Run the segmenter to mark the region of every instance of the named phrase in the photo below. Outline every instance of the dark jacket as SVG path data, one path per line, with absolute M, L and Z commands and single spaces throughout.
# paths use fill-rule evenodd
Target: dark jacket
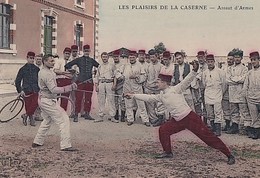
M 40 69 L 37 66 L 33 64 L 26 63 L 23 67 L 20 68 L 16 77 L 15 84 L 17 92 L 19 93 L 22 91 L 26 92 L 24 93 L 39 92 L 38 79 L 38 73 Z
M 92 79 L 92 71 L 93 67 L 98 67 L 99 65 L 99 63 L 95 60 L 92 58 L 84 56 L 77 58 L 73 60 L 65 65 L 65 69 L 70 69 L 72 66 L 77 65 L 79 69 L 79 75 L 77 81 L 81 82 L 86 81 L 90 79 Z
M 174 68 L 173 79 L 174 77 L 173 85 L 178 85 L 176 84 L 180 83 L 180 76 L 179 65 L 177 64 L 175 64 Z M 190 72 L 190 65 L 188 63 L 184 63 L 184 70 L 182 78 L 183 76 L 183 80 Z

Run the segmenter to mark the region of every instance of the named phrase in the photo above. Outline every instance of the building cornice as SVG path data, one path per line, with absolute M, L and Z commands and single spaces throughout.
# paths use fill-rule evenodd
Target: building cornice
M 53 3 L 46 0 L 33 0 L 31 1 L 46 5 L 49 7 L 51 7 L 65 12 L 70 13 L 74 15 L 80 16 L 87 19 L 94 20 L 99 20 L 99 19 L 90 15 L 88 15 L 84 13 L 82 13 L 73 9 L 69 8 Z

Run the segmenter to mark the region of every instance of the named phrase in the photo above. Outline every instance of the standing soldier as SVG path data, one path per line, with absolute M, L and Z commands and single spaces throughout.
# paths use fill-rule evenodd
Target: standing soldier
M 247 67 L 245 66 L 241 63 L 243 56 L 243 51 L 238 49 L 233 49 L 234 55 L 234 60 L 235 64 L 231 69 L 227 75 L 227 82 L 229 86 L 229 97 L 230 101 L 231 117 L 232 124 L 230 128 L 227 132 L 229 134 L 234 134 L 239 133 L 239 124 L 243 125 L 241 126 L 240 130 L 242 134 L 246 134 L 247 133 L 244 133 L 248 131 L 251 124 L 251 118 L 250 116 L 248 107 L 245 96 L 238 94 L 242 93 L 242 89 L 244 81 L 248 71 Z M 242 115 L 244 120 L 241 120 L 241 118 L 240 114 Z
M 260 138 L 260 66 L 259 59 L 260 61 L 259 52 L 256 51 L 249 54 L 252 65 L 252 69 L 249 71 L 244 83 L 243 89 L 246 94 L 249 109 L 252 120 L 251 126 L 250 129 L 250 135 L 249 135 L 252 139 L 256 139 Z
M 165 51 L 163 54 L 163 59 L 162 59 L 164 64 L 161 69 L 160 73 L 163 74 L 172 76 L 174 69 L 174 65 L 172 61 L 172 57 L 169 51 Z M 161 105 L 162 106 L 164 111 L 163 111 L 165 115 L 165 119 L 168 119 L 169 117 L 169 113 L 166 111 L 165 106 Z
M 38 81 L 38 73 L 40 69 L 35 65 L 34 66 L 34 61 L 35 53 L 33 52 L 28 52 L 27 55 L 27 62 L 24 66 L 20 68 L 16 77 L 15 84 L 17 92 L 23 95 L 27 95 L 24 97 L 26 114 L 22 115 L 24 125 L 27 125 L 27 119 L 29 116 L 30 125 L 32 126 L 36 126 L 35 121 L 33 115 L 38 106 L 38 94 L 39 90 Z
M 78 51 L 79 47 L 76 45 L 71 45 L 71 54 L 67 62 L 70 62 L 79 57 L 79 55 Z M 76 102 L 76 100 L 75 91 L 72 91 L 70 95 L 70 96 L 74 103 Z M 79 68 L 75 65 L 70 68 L 76 71 L 76 75 L 80 74 L 79 73 Z M 72 113 L 70 116 L 70 118 L 73 118 L 75 115 L 75 113 Z M 76 119 L 75 120 L 76 122 Z
M 43 67 L 42 60 L 43 55 L 41 54 L 39 54 L 35 56 L 35 65 L 40 69 Z
M 229 97 L 229 86 L 228 86 L 226 81 L 225 80 L 226 86 L 223 96 L 222 103 L 223 115 L 224 113 L 225 126 L 222 131 L 226 131 L 229 130 L 230 126 L 231 116 L 230 106 Z M 234 61 L 233 52 L 229 52 L 227 58 L 227 67 L 222 69 L 224 70 L 226 76 L 227 78 L 227 73 L 230 73 L 230 71 L 233 65 L 234 65 Z
M 99 109 L 99 113 L 100 121 L 104 121 L 103 120 L 105 113 L 105 104 L 107 100 L 107 103 L 109 115 L 108 120 L 110 120 L 113 122 L 118 123 L 119 121 L 114 118 L 116 114 L 115 107 L 115 97 L 114 99 L 116 81 L 115 74 L 115 65 L 111 63 L 108 62 L 109 57 L 106 51 L 101 54 L 102 63 L 98 66 L 95 81 L 95 86 L 98 98 Z
M 138 51 L 138 61 L 145 72 L 146 75 L 148 73 L 148 69 L 149 63 L 146 63 L 145 60 L 146 53 L 145 50 L 142 49 Z M 133 110 L 134 114 L 134 118 L 137 118 L 139 115 L 139 111 L 137 114 L 137 105 L 134 105 Z M 142 83 L 143 93 L 144 91 L 144 86 L 146 81 Z
M 77 58 L 79 57 L 78 52 L 78 46 L 76 45 L 72 45 L 71 48 L 71 55 L 68 61 L 68 62 L 72 61 Z
M 142 67 L 138 64 L 137 63 L 137 55 L 136 51 L 130 51 L 129 56 L 129 62 L 130 63 L 125 66 L 124 74 L 125 80 L 123 87 L 123 92 L 126 93 L 132 92 L 139 93 L 143 93 L 142 83 L 146 80 L 146 76 L 145 72 Z M 140 112 L 140 116 L 143 122 L 146 126 L 150 126 L 149 119 L 148 120 L 145 104 L 143 101 L 137 101 L 133 99 L 128 99 L 130 100 L 125 100 L 126 110 L 127 120 L 127 124 L 128 126 L 132 125 L 134 121 L 134 116 L 133 109 L 135 102 Z
M 67 64 L 71 54 L 71 49 L 67 47 L 66 47 L 63 52 L 64 58 L 62 59 L 57 59 L 55 63 L 53 71 L 56 73 L 56 79 L 58 88 L 59 87 L 62 87 L 71 84 L 71 79 L 72 77 L 70 72 L 66 71 L 64 66 Z M 60 104 L 62 108 L 66 111 L 67 111 L 68 100 L 63 98 L 61 98 L 61 102 Z M 64 94 L 60 94 L 63 96 L 69 97 L 70 93 L 62 93 Z
M 175 65 L 173 73 L 173 78 L 172 85 L 174 86 L 181 82 L 190 72 L 190 66 L 189 64 L 184 62 L 184 54 L 181 52 L 176 52 L 174 55 L 177 62 Z M 192 96 L 191 91 L 191 87 L 190 87 L 183 93 L 186 100 L 190 107 L 194 110 L 194 105 Z
M 164 64 L 161 69 L 161 72 L 160 73 L 167 75 L 171 75 L 173 74 L 174 66 L 171 59 L 171 55 L 169 51 L 165 51 L 163 54 L 163 59 L 161 59 L 165 62 L 163 62 Z
M 221 124 L 223 120 L 223 112 L 221 103 L 223 94 L 223 92 L 225 89 L 225 74 L 222 70 L 215 66 L 215 62 L 214 55 L 210 54 L 206 55 L 206 60 L 208 68 L 203 74 L 202 78 L 202 82 L 205 88 L 205 101 L 207 114 L 207 118 L 211 121 L 210 122 L 212 129 L 216 136 L 220 136 L 221 134 Z
M 40 90 L 39 101 L 39 105 L 42 111 L 42 115 L 44 119 L 41 124 L 35 137 L 33 142 L 32 147 L 39 147 L 44 144 L 44 140 L 47 134 L 47 133 L 51 126 L 52 121 L 58 125 L 61 139 L 60 143 L 60 147 L 62 151 L 78 151 L 71 146 L 70 131 L 70 125 L 69 118 L 66 112 L 58 105 L 57 100 L 57 94 L 69 92 L 76 89 L 77 87 L 76 83 L 62 87 L 57 87 L 56 81 L 56 77 L 55 73 L 50 69 L 54 67 L 55 61 L 53 57 L 49 55 L 43 56 L 43 63 L 44 67 L 39 73 L 39 84 Z
M 42 59 L 43 55 L 41 54 L 39 54 L 35 56 L 35 65 L 41 70 L 43 68 Z M 41 111 L 39 107 L 36 108 L 38 109 L 36 109 L 34 114 L 33 116 L 36 122 L 37 121 L 41 121 L 43 120 L 41 116 Z
M 99 63 L 95 60 L 89 56 L 90 52 L 90 46 L 88 45 L 84 45 L 83 48 L 83 53 L 84 53 L 82 57 L 77 58 L 70 62 L 65 65 L 65 69 L 69 69 L 76 64 L 79 69 L 79 75 L 77 79 L 78 89 L 82 91 L 76 91 L 76 100 L 75 115 L 73 116 L 74 120 L 74 122 L 78 122 L 78 113 L 80 113 L 82 104 L 83 104 L 85 113 L 84 118 L 88 120 L 94 120 L 89 114 L 89 113 L 91 109 L 92 100 L 93 86 L 94 86 L 92 77 L 92 73 L 93 67 L 98 67 Z M 85 91 L 85 96 L 84 94 Z
M 206 111 L 205 100 L 204 95 L 205 89 L 202 83 L 202 78 L 203 74 L 208 67 L 207 68 L 206 59 L 206 52 L 202 51 L 199 51 L 197 54 L 197 58 L 199 63 L 199 67 L 198 74 L 196 77 L 196 83 L 198 83 L 191 88 L 191 89 L 193 97 L 195 110 L 198 115 L 203 116 L 203 120 L 206 125 L 208 124 L 207 121 L 207 115 Z
M 115 75 L 116 79 L 115 96 L 115 102 L 116 112 L 115 119 L 118 120 L 119 120 L 119 109 L 121 110 L 120 119 L 121 117 L 121 122 L 125 122 L 125 115 L 126 111 L 124 98 L 122 97 L 123 91 L 124 77 L 123 75 L 125 67 L 125 63 L 124 65 L 120 60 L 120 51 L 115 51 L 113 54 L 113 58 L 116 69 Z
M 138 51 L 138 60 L 140 63 L 145 69 L 147 72 L 148 64 L 147 62 L 146 64 L 146 55 L 145 50 L 142 50 L 142 49 Z
M 150 62 L 150 55 L 148 54 L 147 53 L 145 57 L 145 61 L 148 65 Z
M 147 75 L 147 79 L 144 88 L 144 93 L 149 94 L 159 94 L 159 91 L 157 86 L 156 81 L 163 65 L 158 61 L 158 55 L 155 50 L 150 50 L 149 53 L 151 62 L 148 67 Z M 149 118 L 150 122 L 154 127 L 162 124 L 164 120 L 164 113 L 163 111 L 163 115 L 157 115 L 156 112 L 157 107 L 160 106 L 158 103 L 152 102 L 147 102 L 145 103 L 146 105 L 147 111 Z M 161 110 L 164 107 L 160 107 Z

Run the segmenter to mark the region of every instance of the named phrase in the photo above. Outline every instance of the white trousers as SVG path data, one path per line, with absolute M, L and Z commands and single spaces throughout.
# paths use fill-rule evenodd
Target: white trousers
M 60 107 L 56 100 L 49 99 L 45 98 L 39 98 L 38 102 L 42 112 L 41 114 L 43 119 L 33 142 L 37 144 L 42 145 L 44 144 L 44 141 L 49 129 L 50 129 L 51 123 L 53 121 L 58 125 L 60 133 L 60 139 L 61 137 L 60 144 L 60 148 L 62 149 L 71 147 L 70 130 L 70 123 L 69 118 L 67 114 L 64 110 L 64 109 Z
M 256 104 L 251 104 L 253 103 L 248 102 L 248 105 L 250 113 L 252 120 L 252 122 L 251 127 L 256 128 L 260 128 L 260 103 Z
M 115 102 L 115 93 L 116 92 L 112 91 L 112 87 L 113 83 L 99 83 L 99 90 L 97 94 L 98 98 L 99 108 L 99 116 L 102 117 L 105 115 L 105 103 L 107 102 L 108 111 L 109 115 L 110 118 L 114 117 L 116 113 Z
M 223 113 L 222 106 L 221 102 L 218 102 L 214 104 L 206 104 L 206 107 L 207 117 L 210 121 L 214 120 L 214 123 L 220 123 L 220 125 L 223 121 Z

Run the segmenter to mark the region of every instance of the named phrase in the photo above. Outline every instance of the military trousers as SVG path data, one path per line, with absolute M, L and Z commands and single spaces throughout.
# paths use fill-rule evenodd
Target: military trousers
M 41 115 L 43 119 L 43 120 L 40 125 L 37 133 L 34 139 L 33 143 L 40 144 L 38 145 L 43 145 L 45 139 L 53 121 L 54 123 L 58 125 L 60 134 L 60 148 L 62 149 L 71 147 L 70 128 L 70 123 L 69 118 L 67 114 L 63 108 L 61 108 L 57 101 L 54 99 L 43 98 L 39 98 L 39 105 L 41 109 Z

